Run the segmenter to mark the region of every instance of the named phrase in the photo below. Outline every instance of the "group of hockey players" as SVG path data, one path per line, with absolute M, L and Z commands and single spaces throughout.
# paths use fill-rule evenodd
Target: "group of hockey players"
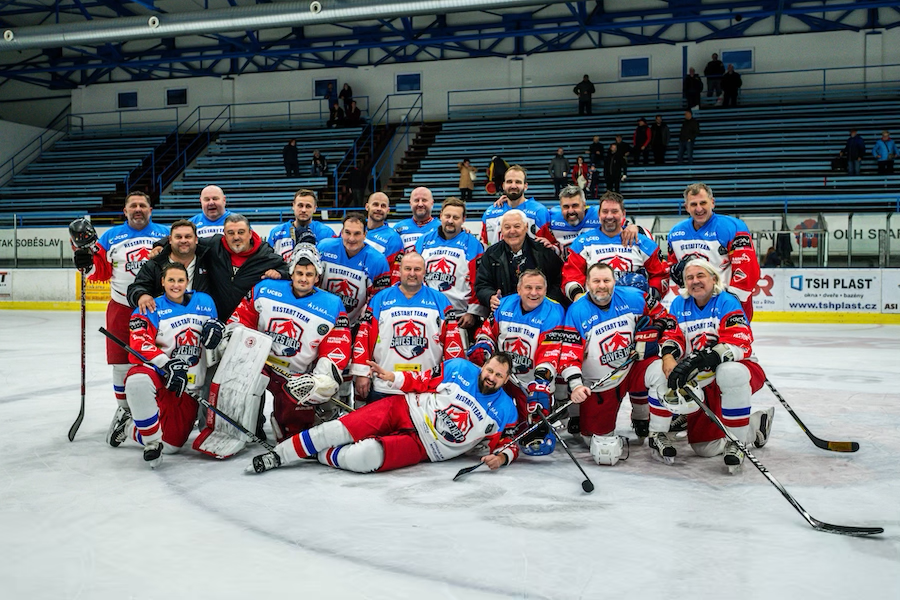
M 626 456 L 627 440 L 616 433 L 620 403 L 628 396 L 633 430 L 655 459 L 671 465 L 676 458 L 676 432 L 685 431 L 692 449 L 701 456 L 723 455 L 728 470 L 740 468 L 744 453 L 700 410 L 697 401 L 705 402 L 737 438 L 763 446 L 771 428 L 773 410 L 751 412 L 751 397 L 766 380 L 752 352 L 751 295 L 760 273 L 749 230 L 740 220 L 715 213 L 715 198 L 706 184 L 692 184 L 683 192 L 687 218 L 671 230 L 665 255 L 647 231 L 627 221 L 623 196 L 609 191 L 592 207 L 578 186 L 565 187 L 551 211 L 529 196 L 526 170 L 516 165 L 507 170 L 500 199 L 482 215 L 480 236 L 466 230 L 466 204 L 455 197 L 445 199 L 435 219 L 432 191 L 420 186 L 409 195 L 412 217 L 389 226 L 390 198 L 378 191 L 369 197 L 363 213 L 347 213 L 338 231 L 314 219 L 318 199 L 312 190 L 298 190 L 293 201 L 294 220 L 275 227 L 264 241 L 244 216 L 227 210 L 225 193 L 215 185 L 201 190 L 201 213 L 165 228 L 152 223 L 150 198 L 138 191 L 126 197 L 125 222 L 98 236 L 89 221 L 80 219 L 70 225 L 76 267 L 92 280 L 110 280 L 107 356 L 118 406 L 106 439 L 115 448 L 130 439 L 143 447 L 143 460 L 153 466 L 186 443 L 195 425 L 201 429 L 192 447 L 219 458 L 234 455 L 252 438 L 266 445 L 266 390 L 273 397 L 268 423 L 278 445 L 253 459 L 249 472 L 261 472 L 312 456 L 324 464 L 356 472 L 385 471 L 425 461 L 442 461 L 477 449 L 491 470 L 509 464 L 521 452 L 534 456 L 552 453 L 563 428 L 587 444 L 596 463 L 613 465 Z M 667 311 L 662 301 L 671 289 L 680 292 Z

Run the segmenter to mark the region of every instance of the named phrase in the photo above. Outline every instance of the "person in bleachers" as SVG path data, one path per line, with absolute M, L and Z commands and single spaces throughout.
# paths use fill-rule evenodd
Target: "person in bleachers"
M 353 92 L 350 84 L 344 83 L 340 92 L 338 95 L 338 99 L 343 103 L 343 108 L 348 115 L 353 105 Z
M 404 254 L 404 247 L 402 238 L 393 228 L 386 224 L 386 220 L 390 210 L 390 201 L 388 196 L 382 192 L 376 192 L 370 195 L 365 205 L 367 216 L 367 230 L 365 242 L 384 255 L 389 265 L 392 269 L 392 279 L 395 273 L 399 273 L 399 258 Z
M 844 148 L 839 155 L 847 159 L 847 169 L 848 175 L 860 175 L 860 168 L 862 159 L 865 155 L 866 151 L 865 143 L 862 137 L 858 134 L 856 128 L 850 130 L 849 135 Z
M 742 86 L 742 80 L 741 75 L 734 70 L 734 65 L 729 63 L 727 72 L 722 77 L 721 84 L 724 95 L 723 108 L 736 107 L 739 90 Z
M 707 64 L 704 70 L 707 82 L 707 98 L 711 98 L 715 95 L 717 102 L 723 91 L 722 78 L 725 73 L 725 66 L 716 53 L 713 53 L 711 59 Z
M 571 172 L 571 180 L 572 184 L 577 185 L 583 189 L 586 189 L 587 183 L 588 167 L 582 156 L 578 156 Z
M 555 190 L 555 196 L 559 194 L 560 190 L 568 184 L 569 175 L 571 168 L 569 162 L 565 157 L 563 148 L 558 148 L 555 155 L 551 160 L 548 168 L 549 174 L 553 182 Z
M 288 143 L 282 148 L 283 162 L 287 177 L 299 177 L 299 151 L 296 145 L 296 139 L 290 139 Z
M 350 106 L 345 108 L 345 122 L 347 126 L 355 127 L 361 125 L 362 121 L 361 112 L 357 105 L 356 101 L 351 101 Z
M 679 134 L 678 163 L 681 164 L 686 159 L 688 164 L 693 164 L 693 155 L 694 143 L 700 132 L 700 126 L 698 121 L 693 118 L 693 114 L 691 110 L 686 110 Z
M 502 189 L 506 171 L 507 171 L 510 165 L 501 157 L 497 155 L 493 156 L 486 173 L 487 179 L 494 184 L 494 190 L 488 192 L 502 194 Z
M 654 164 L 661 165 L 665 163 L 665 156 L 670 139 L 670 131 L 668 125 L 664 123 L 661 115 L 656 115 L 654 124 L 651 127 L 652 138 L 651 143 L 651 147 L 654 158 Z
M 619 145 L 615 143 L 610 145 L 609 150 L 606 156 L 604 166 L 604 178 L 606 190 L 616 192 L 620 190 L 621 183 L 627 176 L 627 167 L 626 154 L 620 150 Z
M 615 143 L 618 151 L 623 155 L 623 159 L 627 162 L 632 155 L 633 147 L 629 144 L 623 140 L 623 136 L 620 134 L 615 135 Z
M 894 160 L 897 155 L 897 149 L 894 141 L 891 139 L 888 131 L 884 130 L 881 135 L 881 139 L 876 143 L 873 149 L 873 156 L 877 159 L 878 174 L 892 174 L 894 171 Z
M 596 90 L 594 84 L 589 80 L 589 75 L 585 74 L 582 81 L 575 86 L 573 91 L 578 97 L 578 115 L 592 115 L 592 96 Z
M 439 227 L 440 223 L 432 215 L 434 202 L 433 195 L 430 189 L 426 187 L 417 187 L 411 192 L 409 201 L 412 217 L 401 221 L 395 224 L 394 229 L 401 237 L 403 244 L 403 252 L 409 252 L 414 248 L 416 243 L 421 236 Z
M 232 213 L 226 209 L 226 195 L 219 186 L 210 185 L 203 188 L 200 195 L 201 213 L 193 216 L 190 220 L 196 226 L 198 238 L 204 238 L 223 233 L 225 218 Z
M 652 141 L 652 131 L 644 118 L 639 118 L 638 123 L 633 135 L 634 161 L 635 166 L 640 165 L 642 161 L 646 165 L 650 165 L 650 152 Z
M 320 154 L 320 151 L 317 149 L 313 151 L 313 155 L 311 161 L 311 174 L 315 177 L 324 176 L 327 174 L 328 166 L 327 158 Z
M 589 169 L 587 179 L 587 185 L 584 191 L 587 198 L 596 200 L 599 196 L 600 185 L 603 180 L 603 171 L 597 169 L 597 165 L 592 164 Z M 564 189 L 561 194 L 565 191 Z
M 497 242 L 501 233 L 501 216 L 511 209 L 518 209 L 526 215 L 528 234 L 532 237 L 549 221 L 549 212 L 545 206 L 533 198 L 527 198 L 525 194 L 528 188 L 526 169 L 518 165 L 513 165 L 507 170 L 503 185 L 503 195 L 482 214 L 482 228 L 481 239 L 486 247 Z
M 460 198 L 465 202 L 472 201 L 474 186 L 474 178 L 477 171 L 476 167 L 472 166 L 468 158 L 464 158 L 462 162 L 459 162 L 457 166 L 460 173 L 459 186 Z
M 600 136 L 593 136 L 592 142 L 588 149 L 588 160 L 590 164 L 595 165 L 602 168 L 604 153 L 604 145 L 600 141 Z
M 481 305 L 489 307 L 490 311 L 495 311 L 499 305 L 502 298 L 516 293 L 519 275 L 530 269 L 540 269 L 548 278 L 547 296 L 558 302 L 563 302 L 561 283 L 562 261 L 554 250 L 532 239 L 528 234 L 528 217 L 522 210 L 514 209 L 506 212 L 500 219 L 501 239 L 486 249 L 476 270 L 476 296 Z
M 329 119 L 326 123 L 326 126 L 331 128 L 342 127 L 345 125 L 345 113 L 336 100 L 331 103 L 330 108 Z
M 329 107 L 331 107 L 338 99 L 332 83 L 328 83 L 325 91 L 323 95 L 323 99 L 327 101 Z
M 292 206 L 294 220 L 275 226 L 270 232 L 267 239 L 268 244 L 283 258 L 286 263 L 290 262 L 292 254 L 296 245 L 303 242 L 310 243 L 314 245 L 321 241 L 335 236 L 334 230 L 320 221 L 314 220 L 313 216 L 317 209 L 317 195 L 315 191 L 307 189 L 302 189 L 295 192 Z
M 699 107 L 701 99 L 701 94 L 704 88 L 702 80 L 693 67 L 690 67 L 688 73 L 683 80 L 683 95 L 685 99 L 686 105 L 689 110 L 695 107 Z

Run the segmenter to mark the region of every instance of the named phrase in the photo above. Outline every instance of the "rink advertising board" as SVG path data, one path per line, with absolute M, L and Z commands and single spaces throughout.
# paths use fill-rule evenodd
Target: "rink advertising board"
M 881 313 L 900 314 L 900 269 L 882 269 L 881 294 Z
M 0 297 L 7 297 L 12 295 L 12 274 L 8 271 L 0 271 Z

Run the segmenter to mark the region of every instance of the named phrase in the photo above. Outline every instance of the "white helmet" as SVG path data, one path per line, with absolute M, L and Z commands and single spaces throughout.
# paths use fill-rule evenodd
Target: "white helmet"
M 296 266 L 301 259 L 305 259 L 314 266 L 316 272 L 320 277 L 323 273 L 324 269 L 320 259 L 319 254 L 316 248 L 313 244 L 305 243 L 298 243 L 294 248 L 289 265 L 290 272 L 293 273 Z
M 664 407 L 674 414 L 688 415 L 701 409 L 693 398 L 696 397 L 699 401 L 703 401 L 704 395 L 702 390 L 696 380 L 691 380 L 684 387 L 678 390 L 668 389 L 664 395 L 663 400 Z M 687 389 L 692 393 L 688 394 L 684 389 Z

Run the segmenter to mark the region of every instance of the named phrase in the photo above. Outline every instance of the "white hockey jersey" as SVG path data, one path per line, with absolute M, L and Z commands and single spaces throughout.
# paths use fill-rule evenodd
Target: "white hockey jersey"
M 148 259 L 154 242 L 169 235 L 169 229 L 151 222 L 145 228 L 139 231 L 132 228 L 127 223 L 110 228 L 100 236 L 97 249 L 93 255 L 93 267 L 89 273 L 89 279 L 95 281 L 110 281 L 111 299 L 125 306 L 129 305 L 127 299 L 127 288 L 132 283 L 143 265 Z
M 338 296 L 343 303 L 351 326 L 355 326 L 362 316 L 365 305 L 375 293 L 387 287 L 390 283 L 390 269 L 385 257 L 373 248 L 365 244 L 353 258 L 348 257 L 341 238 L 330 238 L 319 243 L 318 249 L 324 269 L 320 284 L 322 288 Z
M 474 286 L 477 266 L 483 251 L 483 245 L 476 237 L 464 231 L 449 240 L 443 237 L 442 230 L 439 228 L 420 237 L 415 246 L 415 250 L 424 257 L 426 267 L 425 284 L 445 295 L 455 310 L 485 316 L 488 311 L 481 305 L 476 296 Z

